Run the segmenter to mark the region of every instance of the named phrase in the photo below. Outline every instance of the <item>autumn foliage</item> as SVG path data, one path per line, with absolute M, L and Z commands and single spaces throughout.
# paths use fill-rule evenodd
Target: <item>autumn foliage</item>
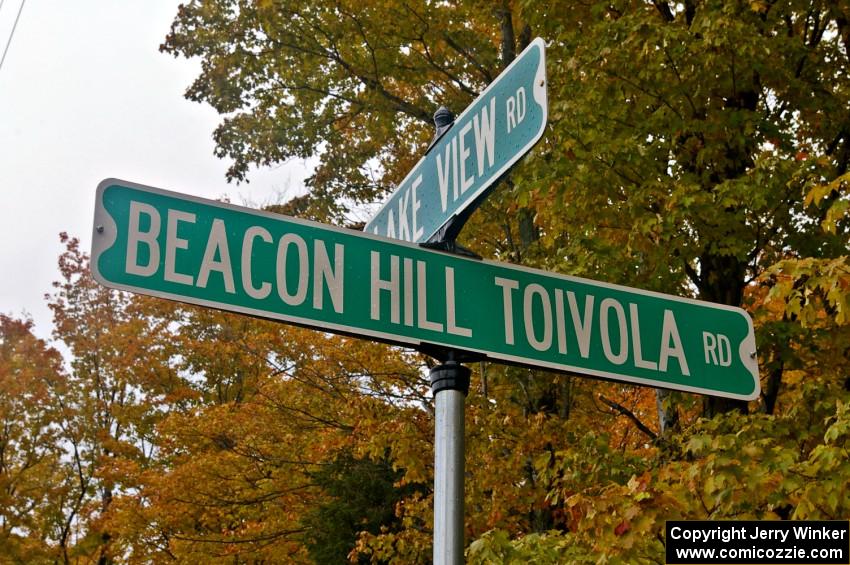
M 460 112 L 534 35 L 547 40 L 550 122 L 543 140 L 482 205 L 462 232 L 461 242 L 483 256 L 600 280 L 745 307 L 756 322 L 762 397 L 748 404 L 477 362 L 467 403 L 466 541 L 470 563 L 663 563 L 665 519 L 846 519 L 850 514 L 850 264 L 848 260 L 850 133 L 850 10 L 840 4 L 811 2 L 396 2 L 238 2 L 196 0 L 181 7 L 162 50 L 203 60 L 202 73 L 186 94 L 217 109 L 224 118 L 215 134 L 218 154 L 231 160 L 230 177 L 244 180 L 252 167 L 312 154 L 321 158 L 306 195 L 277 210 L 343 225 L 361 220 L 363 206 L 377 203 L 411 167 L 432 137 L 431 116 L 439 104 Z M 426 375 L 432 359 L 414 351 L 105 289 L 94 282 L 78 240 L 64 235 L 58 282 L 47 300 L 55 315 L 54 345 L 35 338 L 31 322 L 0 315 L 0 563 L 429 563 L 431 556 L 434 409 Z

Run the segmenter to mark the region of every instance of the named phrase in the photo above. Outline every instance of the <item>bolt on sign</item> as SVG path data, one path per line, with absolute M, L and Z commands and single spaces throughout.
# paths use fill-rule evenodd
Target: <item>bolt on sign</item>
M 91 265 L 95 279 L 109 287 L 410 347 L 436 346 L 477 353 L 494 361 L 570 372 L 626 382 L 746 400 L 758 398 L 759 386 L 752 319 L 741 309 L 494 262 L 475 260 L 427 249 L 406 242 L 185 195 L 108 178 L 97 189 Z

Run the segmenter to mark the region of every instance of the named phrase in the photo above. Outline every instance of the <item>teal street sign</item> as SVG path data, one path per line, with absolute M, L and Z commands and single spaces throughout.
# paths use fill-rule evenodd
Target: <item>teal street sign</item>
M 534 40 L 456 120 L 453 126 L 432 146 L 400 184 L 385 204 L 367 224 L 363 231 L 416 243 L 425 242 L 453 217 L 480 202 L 490 187 L 518 160 L 532 148 L 542 135 L 547 121 L 547 98 L 545 64 L 545 43 L 539 38 Z
M 91 258 L 92 272 L 97 281 L 109 287 L 411 347 L 441 347 L 480 354 L 495 361 L 583 374 L 607 379 L 746 400 L 760 395 L 753 323 L 741 309 L 428 250 L 409 243 L 115 180 L 105 180 L 98 186 Z

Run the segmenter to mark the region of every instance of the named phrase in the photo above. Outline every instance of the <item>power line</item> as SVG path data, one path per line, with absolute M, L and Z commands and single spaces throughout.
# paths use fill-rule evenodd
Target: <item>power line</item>
M 14 35 L 24 6 L 27 0 L 22 0 L 17 14 L 3 53 L 2 58 L 0 58 L 0 70 L 2 70 L 3 65 L 11 43 L 12 39 Z M 0 0 L 0 7 L 2 7 L 2 3 L 6 0 Z

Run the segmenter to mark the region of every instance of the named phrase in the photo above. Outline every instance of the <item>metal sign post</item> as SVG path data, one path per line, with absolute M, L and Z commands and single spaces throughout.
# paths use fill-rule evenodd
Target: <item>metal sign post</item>
M 280 321 L 325 331 L 415 348 L 441 361 L 429 374 L 435 403 L 434 564 L 459 565 L 464 561 L 464 401 L 469 389 L 471 371 L 459 363 L 487 359 L 509 364 L 582 374 L 592 377 L 742 400 L 758 399 L 760 391 L 755 337 L 751 317 L 742 309 L 484 260 L 456 245 L 454 239 L 468 215 L 502 176 L 541 138 L 547 115 L 544 43 L 538 38 L 449 127 L 445 110 L 437 113 L 438 135 L 434 144 L 363 233 L 107 178 L 97 188 L 91 261 L 93 278 L 107 287 Z
M 430 372 L 431 385 L 435 404 L 435 444 L 433 559 L 434 565 L 455 565 L 463 563 L 464 537 L 464 521 L 465 419 L 464 402 L 469 389 L 471 370 L 450 359 L 443 364 L 432 368 Z

